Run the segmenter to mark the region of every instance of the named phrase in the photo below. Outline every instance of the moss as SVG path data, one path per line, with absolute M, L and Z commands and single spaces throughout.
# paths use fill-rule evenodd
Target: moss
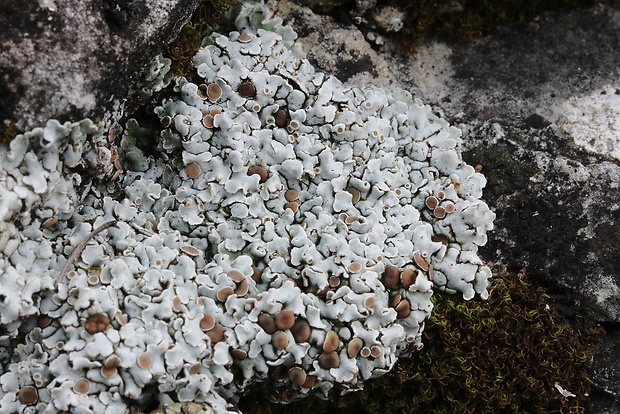
M 236 0 L 208 0 L 199 5 L 199 6 L 188 23 L 184 25 L 175 41 L 169 45 L 163 55 L 172 60 L 171 71 L 177 76 L 185 76 L 192 68 L 192 57 L 200 50 L 204 29 L 208 26 L 216 26 L 220 24 L 223 15 L 232 5 L 236 3 Z
M 202 3 L 195 14 L 194 18 L 204 22 L 213 27 L 221 25 L 225 14 L 232 6 L 239 4 L 239 0 L 209 0 Z
M 17 127 L 14 122 L 10 120 L 6 120 L 3 124 L 0 124 L 0 143 L 7 143 L 14 139 L 18 133 Z
M 164 56 L 172 60 L 171 70 L 174 75 L 179 76 L 183 76 L 187 74 L 192 67 L 192 58 L 197 53 L 200 48 L 201 44 L 203 24 L 191 21 L 184 25 L 176 40 L 171 44 L 165 52 Z
M 499 25 L 508 26 L 515 26 L 532 19 L 543 11 L 562 10 L 593 5 L 594 0 L 504 0 L 500 1 L 486 0 L 459 0 L 439 2 L 432 0 L 411 1 L 407 0 L 385 0 L 378 3 L 394 6 L 402 10 L 407 14 L 404 27 L 398 34 L 399 41 L 407 48 L 412 49 L 422 41 L 431 38 L 438 38 L 442 40 L 462 42 L 477 38 Z
M 523 274 L 512 278 L 497 276 L 488 301 L 474 300 L 467 302 L 454 296 L 438 293 L 433 297 L 436 307 L 427 325 L 424 335 L 425 348 L 410 359 L 399 361 L 391 372 L 380 378 L 368 382 L 363 391 L 347 394 L 331 402 L 324 402 L 315 398 L 284 406 L 268 403 L 261 394 L 248 395 L 242 402 L 241 409 L 246 414 L 297 413 L 326 413 L 337 404 L 341 413 L 395 414 L 401 413 L 540 413 L 576 410 L 584 404 L 592 384 L 586 371 L 587 365 L 594 352 L 593 344 L 602 331 L 592 326 L 583 333 L 575 329 L 553 308 L 553 301 L 543 288 L 533 285 Z M 556 383 L 575 394 L 576 398 L 565 399 L 554 387 Z

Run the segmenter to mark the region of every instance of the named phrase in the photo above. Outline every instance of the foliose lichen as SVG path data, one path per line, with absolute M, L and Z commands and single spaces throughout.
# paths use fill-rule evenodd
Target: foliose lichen
M 123 127 L 50 121 L 47 126 L 16 137 L 8 146 L 0 147 L 0 226 L 0 321 L 7 350 L 0 374 L 0 407 L 2 412 L 119 412 L 157 398 L 162 402 L 208 402 L 221 413 L 254 383 L 270 380 L 274 400 L 287 402 L 312 393 L 324 396 L 357 389 L 367 380 L 388 372 L 404 349 L 422 348 L 421 334 L 432 309 L 433 287 L 465 298 L 486 297 L 491 272 L 477 255 L 495 216 L 480 199 L 486 179 L 460 158 L 460 132 L 405 92 L 343 86 L 338 80 L 315 71 L 294 47 L 295 33 L 261 6 L 245 6 L 238 13 L 235 32 L 209 35 L 194 58 L 195 72 L 174 80 L 166 74 L 170 61 L 155 60 L 146 90 L 159 91 L 170 83 L 162 100 L 151 103 L 162 129 L 154 135 L 136 120 L 128 120 Z
M 557 302 L 544 288 L 529 281 L 524 270 L 515 276 L 507 276 L 496 270 L 494 280 L 488 300 L 475 299 L 470 301 L 442 293 L 435 294 L 432 299 L 435 307 L 423 333 L 425 348 L 407 358 L 399 359 L 394 368 L 384 376 L 368 381 L 360 392 L 346 394 L 328 402 L 312 398 L 283 406 L 266 401 L 263 390 L 258 387 L 240 401 L 240 407 L 245 414 L 319 414 L 332 412 L 335 405 L 341 414 L 380 414 L 430 413 L 435 414 L 554 412 L 588 412 L 587 400 L 593 384 L 588 375 L 587 368 L 603 330 L 592 321 L 570 322 L 556 310 Z

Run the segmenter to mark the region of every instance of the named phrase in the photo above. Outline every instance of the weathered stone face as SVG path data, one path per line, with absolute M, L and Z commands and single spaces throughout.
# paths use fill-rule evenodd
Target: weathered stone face
M 15 0 L 6 0 L 0 9 L 0 24 L 3 29 L 0 33 L 0 122 L 11 119 L 21 131 L 44 125 L 49 118 L 76 121 L 87 116 L 96 118 L 108 109 L 112 99 L 125 97 L 129 83 L 141 73 L 147 63 L 172 39 L 197 6 L 199 0 L 151 0 L 138 2 L 121 0 L 53 1 L 26 2 Z
M 615 229 L 618 225 L 614 206 L 620 196 L 618 189 L 619 166 L 614 162 L 592 156 L 567 143 L 565 139 L 554 137 L 550 130 L 537 130 L 496 125 L 495 133 L 489 128 L 475 129 L 474 134 L 486 138 L 490 145 L 476 147 L 465 153 L 464 157 L 468 162 L 481 164 L 490 184 L 486 196 L 498 215 L 499 230 L 489 236 L 489 243 L 484 250 L 486 257 L 497 257 L 512 270 L 527 269 L 529 275 L 561 290 L 568 289 L 582 308 L 595 311 L 600 319 L 618 321 L 620 301 L 617 294 L 617 287 L 620 283 L 617 258 L 620 244 Z

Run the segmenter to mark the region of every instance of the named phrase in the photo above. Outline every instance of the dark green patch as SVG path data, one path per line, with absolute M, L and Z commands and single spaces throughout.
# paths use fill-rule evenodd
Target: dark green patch
M 14 139 L 18 132 L 18 131 L 14 122 L 10 120 L 5 120 L 4 124 L 0 124 L 0 143 L 7 143 Z
M 165 52 L 163 56 L 170 58 L 172 61 L 171 69 L 173 74 L 177 76 L 183 76 L 187 74 L 192 67 L 192 58 L 197 53 L 201 46 L 202 32 L 203 27 L 201 23 L 188 22 L 182 29 L 178 37 L 168 48 Z
M 505 0 L 501 1 L 485 0 L 460 0 L 439 2 L 432 0 L 411 1 L 407 0 L 384 0 L 379 3 L 387 4 L 403 10 L 406 14 L 406 20 L 403 28 L 398 35 L 400 42 L 406 47 L 413 50 L 421 41 L 431 38 L 437 38 L 447 41 L 463 42 L 477 38 L 499 25 L 513 27 L 531 19 L 544 11 L 562 10 L 593 5 L 594 0 Z
M 200 49 L 203 36 L 203 29 L 207 26 L 216 26 L 220 24 L 224 14 L 232 5 L 236 3 L 236 0 L 209 0 L 204 2 L 199 6 L 189 22 L 183 26 L 176 40 L 170 44 L 164 53 L 164 56 L 172 60 L 171 72 L 178 76 L 185 76 L 192 68 L 192 58 Z
M 542 287 L 535 287 L 522 274 L 515 278 L 497 277 L 488 301 L 474 300 L 467 302 L 455 296 L 438 293 L 434 296 L 435 308 L 424 333 L 425 347 L 410 359 L 400 361 L 391 372 L 376 380 L 368 381 L 363 391 L 348 394 L 329 402 L 313 398 L 283 406 L 269 403 L 260 392 L 249 395 L 242 400 L 240 407 L 245 414 L 298 413 L 331 413 L 336 405 L 339 413 L 382 414 L 419 413 L 522 413 L 572 412 L 583 407 L 592 384 L 585 369 L 594 352 L 593 344 L 603 331 L 593 326 L 585 332 L 576 331 L 553 307 L 553 302 Z M 553 385 L 557 384 L 575 394 L 576 398 L 564 398 Z

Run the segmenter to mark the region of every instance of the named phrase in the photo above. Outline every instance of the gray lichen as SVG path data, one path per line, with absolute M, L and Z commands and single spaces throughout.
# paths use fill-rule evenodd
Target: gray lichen
M 206 402 L 221 411 L 251 384 L 272 380 L 275 400 L 288 401 L 308 394 L 360 388 L 365 380 L 388 372 L 407 343 L 421 348 L 421 334 L 432 307 L 432 287 L 471 298 L 476 294 L 486 298 L 490 272 L 477 255 L 495 216 L 480 199 L 486 179 L 460 158 L 460 132 L 405 92 L 343 86 L 338 80 L 317 72 L 294 51 L 294 32 L 260 6 L 244 6 L 230 35 L 212 34 L 195 57 L 196 76 L 174 80 L 167 98 L 152 105 L 163 129 L 153 137 L 134 120 L 127 121 L 123 132 L 86 122 L 62 125 L 56 122 L 18 137 L 0 153 L 2 175 L 0 222 L 9 237 L 0 238 L 0 319 L 8 340 L 17 341 L 0 378 L 0 406 L 3 412 L 72 410 L 76 412 L 119 412 L 157 396 L 162 404 L 173 401 Z M 154 62 L 151 90 L 166 86 L 166 61 Z M 147 152 L 136 146 L 138 136 L 155 143 Z

